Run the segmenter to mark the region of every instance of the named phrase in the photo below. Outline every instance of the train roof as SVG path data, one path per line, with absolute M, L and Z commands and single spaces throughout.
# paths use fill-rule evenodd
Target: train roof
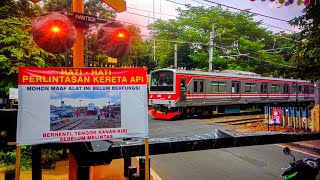
M 164 69 L 159 69 L 152 72 L 154 72 L 166 70 L 172 71 L 178 74 L 198 75 L 207 76 L 213 76 L 226 77 L 230 77 L 245 78 L 266 80 L 283 81 L 294 82 L 307 83 L 311 83 L 310 81 L 298 79 L 292 79 L 273 77 L 268 77 L 262 76 L 258 74 L 251 72 L 242 71 L 230 70 L 210 72 L 205 72 L 198 70 L 190 70 L 180 69 L 162 68 Z

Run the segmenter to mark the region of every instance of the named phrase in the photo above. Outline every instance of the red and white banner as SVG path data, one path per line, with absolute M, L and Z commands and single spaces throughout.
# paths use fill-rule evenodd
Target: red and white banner
M 144 138 L 148 135 L 147 92 L 147 76 L 145 68 L 49 68 L 27 67 L 19 67 L 19 105 L 17 131 L 17 143 L 20 145 L 28 145 L 49 143 L 91 141 L 110 139 L 136 137 Z

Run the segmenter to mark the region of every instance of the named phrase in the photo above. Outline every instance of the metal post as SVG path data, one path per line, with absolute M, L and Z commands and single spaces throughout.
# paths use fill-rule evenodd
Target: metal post
M 78 166 L 77 170 L 77 174 L 78 180 L 90 180 L 90 167 L 86 166 Z
M 146 180 L 150 180 L 150 166 L 149 151 L 149 139 L 147 136 L 145 139 L 145 176 Z
M 147 164 L 147 162 L 145 158 L 144 157 L 140 157 L 142 158 L 139 158 L 139 171 L 140 179 L 143 180 L 150 180 L 150 158 L 148 158 L 149 160 L 149 165 L 147 166 L 146 162 Z
M 19 180 L 20 178 L 20 169 L 21 165 L 20 167 L 21 157 L 21 146 L 17 145 L 16 148 L 16 163 L 15 176 L 15 180 Z
M 129 177 L 128 171 L 128 167 L 131 166 L 131 157 L 127 155 L 124 157 L 124 177 Z
M 174 44 L 174 68 L 177 69 L 178 68 L 177 61 L 177 44 Z
M 31 159 L 32 157 L 32 180 L 41 180 L 42 178 L 41 160 L 41 150 L 40 148 L 36 146 L 32 146 Z
M 132 175 L 136 173 L 137 171 L 137 167 L 133 166 L 129 166 L 128 168 L 128 172 L 129 180 L 132 180 Z
M 132 180 L 140 180 L 140 175 L 137 173 L 136 173 L 132 175 Z
M 210 32 L 210 36 L 209 47 L 210 45 L 209 54 L 209 71 L 210 73 L 213 69 L 212 61 L 213 53 L 213 49 L 214 33 L 214 24 L 212 24 L 212 32 Z
M 145 180 L 146 179 L 145 176 L 145 159 L 143 158 L 139 158 L 139 172 L 140 178 L 141 180 Z

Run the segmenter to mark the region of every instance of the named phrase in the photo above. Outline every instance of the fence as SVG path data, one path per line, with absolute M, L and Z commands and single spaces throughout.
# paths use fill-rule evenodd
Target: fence
M 265 106 L 265 120 L 269 128 L 269 125 L 274 125 L 278 124 L 288 129 L 286 130 L 304 130 L 306 131 L 311 130 L 311 109 L 307 107 L 271 107 Z

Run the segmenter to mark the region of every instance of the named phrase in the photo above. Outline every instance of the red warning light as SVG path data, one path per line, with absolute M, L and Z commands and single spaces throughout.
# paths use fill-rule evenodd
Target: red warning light
M 58 26 L 53 26 L 51 30 L 52 32 L 56 33 L 60 32 L 60 27 Z
M 46 13 L 36 18 L 32 26 L 32 34 L 33 38 L 38 46 L 44 50 L 51 53 L 62 53 L 71 48 L 76 40 L 76 31 L 75 27 L 71 21 L 65 16 L 59 13 L 52 12 L 50 13 Z
M 120 38 L 124 38 L 126 36 L 124 34 L 120 32 L 119 34 L 118 32 L 117 36 Z
M 98 33 L 98 42 L 99 46 L 104 53 L 110 57 L 119 59 L 123 58 L 129 54 L 131 46 L 132 40 L 132 38 L 130 32 L 121 24 L 117 22 L 111 22 L 106 24 L 99 28 Z

